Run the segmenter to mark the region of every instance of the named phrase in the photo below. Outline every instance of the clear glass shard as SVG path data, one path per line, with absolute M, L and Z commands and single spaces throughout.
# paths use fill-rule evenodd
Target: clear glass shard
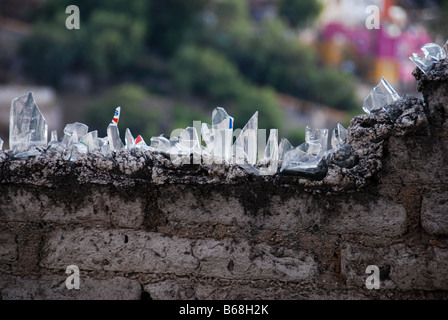
M 423 73 L 430 71 L 433 65 L 437 62 L 446 58 L 447 56 L 447 49 L 443 48 L 437 44 L 433 43 L 427 43 L 421 47 L 421 51 L 425 54 L 423 56 L 415 53 L 413 53 L 410 59 Z
M 4 142 L 0 137 L 0 152 L 3 148 L 3 146 Z
M 151 147 L 158 151 L 167 152 L 171 147 L 171 141 L 162 135 L 155 137 L 151 137 L 150 141 L 151 141 L 150 147 Z
M 117 107 L 114 113 L 113 119 L 107 128 L 107 137 L 110 151 L 113 151 L 121 149 L 125 146 L 124 145 L 120 138 L 120 134 L 119 132 L 118 125 L 121 109 L 121 107 Z
M 279 157 L 278 148 L 278 129 L 270 129 L 270 133 L 266 147 L 264 153 L 264 159 L 268 160 L 269 161 L 274 160 L 272 161 L 277 161 Z
M 208 149 L 211 153 L 215 159 L 215 163 L 220 163 L 224 160 L 230 162 L 232 155 L 233 132 L 234 122 L 234 118 L 228 115 L 224 108 L 218 107 L 213 110 L 212 116 L 212 125 L 210 129 L 207 125 L 201 129 L 205 132 L 205 140 L 208 147 L 209 143 L 212 147 Z M 207 140 L 209 141 L 207 144 Z
M 220 130 L 233 129 L 233 125 L 234 121 L 233 117 L 229 116 L 225 110 L 225 109 L 221 107 L 216 107 L 212 113 L 212 127 L 215 129 Z
M 444 49 L 448 57 L 448 40 L 447 40 L 444 46 Z
M 129 128 L 127 128 L 125 132 L 125 141 L 126 149 L 129 150 L 133 149 L 135 146 L 135 140 Z
M 398 94 L 386 80 L 383 76 L 380 82 L 369 94 L 364 101 L 363 106 L 363 110 L 368 114 L 374 111 L 377 111 L 383 109 L 388 105 L 400 99 L 400 97 Z
M 201 126 L 201 135 L 206 145 L 206 150 L 211 153 L 212 153 L 213 147 L 213 142 L 211 134 L 212 128 L 209 124 L 205 123 L 202 123 Z
M 195 127 L 188 127 L 184 130 L 183 130 L 179 136 L 179 139 L 177 144 L 181 150 L 182 154 L 187 154 L 187 155 L 200 152 L 201 151 L 200 146 L 200 144 L 197 132 Z
M 71 146 L 75 143 L 79 142 L 79 140 L 83 138 L 88 132 L 88 126 L 82 123 L 76 122 L 75 123 L 71 123 L 66 125 L 63 131 L 64 135 L 61 141 L 63 145 L 67 147 Z
M 314 131 L 308 126 L 305 133 L 305 142 L 297 147 L 289 150 L 285 152 L 280 170 L 281 172 L 286 171 L 292 173 L 300 173 L 304 175 L 312 177 L 315 176 L 319 176 L 326 173 L 326 166 L 323 160 L 324 156 L 326 155 L 328 139 L 328 129 L 318 129 Z
M 98 138 L 99 148 L 100 151 L 103 156 L 108 157 L 111 155 L 110 150 L 109 141 L 108 137 L 103 137 L 105 138 Z
M 279 161 L 282 161 L 284 158 L 285 153 L 293 148 L 292 144 L 286 138 L 282 138 L 279 145 Z
M 60 154 L 64 153 L 66 149 L 64 145 L 61 142 L 57 141 L 51 141 L 48 143 L 48 147 L 46 152 L 52 154 Z
M 258 147 L 257 142 L 258 120 L 258 110 L 251 118 L 244 127 L 241 131 L 238 137 L 235 142 L 234 146 L 235 164 L 242 164 L 247 163 L 251 165 L 255 165 L 257 158 L 257 149 Z
M 94 131 L 88 132 L 81 140 L 80 138 L 80 143 L 84 144 L 87 148 L 88 152 L 94 152 L 100 148 L 100 146 L 98 138 L 98 131 L 96 130 Z
M 14 155 L 14 158 L 19 159 L 27 159 L 31 157 L 35 157 L 36 156 L 41 155 L 42 152 L 41 151 L 36 149 L 33 149 L 31 150 L 19 152 Z
M 313 156 L 318 156 L 322 154 L 327 150 L 328 138 L 328 129 L 318 129 L 314 131 L 307 125 L 305 133 L 305 141 L 307 149 L 306 152 Z
M 71 151 L 68 160 L 73 161 L 77 161 L 79 157 L 80 154 L 87 154 L 88 152 L 88 148 L 85 144 L 79 143 L 75 143 L 71 149 Z
M 340 148 L 341 146 L 345 144 L 346 139 L 348 135 L 348 130 L 344 128 L 341 124 L 338 123 L 332 134 L 331 141 L 331 147 L 334 149 Z
M 264 153 L 263 159 L 261 159 L 258 163 L 260 166 L 260 168 L 256 170 L 251 170 L 257 175 L 273 175 L 277 172 L 278 168 L 279 156 L 278 133 L 278 129 L 271 129 L 269 137 L 265 148 Z
M 14 150 L 15 152 L 27 150 L 32 146 L 47 146 L 48 132 L 47 124 L 35 101 L 32 92 L 28 94 L 14 99 L 11 104 L 10 115 L 10 130 L 9 143 L 10 149 Z
M 56 130 L 53 130 L 51 131 L 50 142 L 57 141 L 58 141 L 58 135 Z
M 120 138 L 120 136 L 119 129 L 117 125 L 112 125 L 112 124 L 108 126 L 107 131 L 107 135 L 110 151 L 113 151 L 121 149 L 124 147 L 123 143 Z

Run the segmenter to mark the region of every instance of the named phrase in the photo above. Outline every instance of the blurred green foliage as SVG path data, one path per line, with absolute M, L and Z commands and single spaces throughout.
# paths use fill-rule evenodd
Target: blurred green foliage
M 304 26 L 312 21 L 320 12 L 322 8 L 322 3 L 314 0 L 278 0 L 278 7 L 279 15 L 286 20 L 288 24 L 292 27 L 300 27 Z
M 86 115 L 91 127 L 106 128 L 116 106 L 127 106 L 120 122 L 120 128 L 130 127 L 135 135 L 141 133 L 157 135 L 161 116 L 143 102 L 152 88 L 151 83 L 168 83 L 166 94 L 172 96 L 194 96 L 204 100 L 210 109 L 199 112 L 187 112 L 192 109 L 181 103 L 172 108 L 172 125 L 179 127 L 183 124 L 191 125 L 192 120 L 210 120 L 212 108 L 223 105 L 236 120 L 236 127 L 243 127 L 255 111 L 259 110 L 259 128 L 282 128 L 284 114 L 278 105 L 277 93 L 282 93 L 328 105 L 342 110 L 353 110 L 359 106 L 354 94 L 353 78 L 337 69 L 328 69 L 319 64 L 315 50 L 301 44 L 298 40 L 297 28 L 303 27 L 318 14 L 320 7 L 317 0 L 296 1 L 278 0 L 279 17 L 256 22 L 251 18 L 247 1 L 239 0 L 163 0 L 126 0 L 48 0 L 43 10 L 35 13 L 35 30 L 24 42 L 21 50 L 28 71 L 37 81 L 58 87 L 67 74 L 81 72 L 91 76 L 95 90 L 113 86 L 107 92 L 88 106 Z M 76 5 L 80 8 L 81 26 L 80 30 L 66 30 L 65 25 L 67 5 Z M 168 70 L 163 72 L 145 72 L 143 66 L 148 61 L 156 61 L 158 70 Z M 125 82 L 142 83 L 143 85 L 127 84 Z M 160 78 L 161 74 L 168 79 Z

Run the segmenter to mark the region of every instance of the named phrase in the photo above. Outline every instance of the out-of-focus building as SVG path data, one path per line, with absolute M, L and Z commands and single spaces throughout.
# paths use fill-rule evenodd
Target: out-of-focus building
M 318 45 L 320 49 L 322 59 L 326 64 L 345 67 L 350 71 L 355 71 L 369 81 L 376 84 L 383 76 L 394 85 L 405 85 L 414 80 L 411 74 L 414 66 L 408 57 L 414 52 L 419 53 L 422 45 L 432 41 L 430 35 L 423 26 L 410 22 L 404 9 L 396 5 L 396 0 L 320 0 L 323 4 L 323 11 L 318 19 L 319 31 L 319 38 Z M 379 7 L 379 29 L 368 29 L 365 22 L 374 12 L 366 9 L 372 5 Z

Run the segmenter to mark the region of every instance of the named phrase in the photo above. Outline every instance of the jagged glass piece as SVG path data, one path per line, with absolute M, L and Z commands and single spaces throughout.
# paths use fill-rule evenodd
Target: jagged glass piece
M 246 163 L 250 165 L 256 164 L 258 147 L 257 142 L 258 120 L 258 110 L 250 119 L 241 131 L 238 137 L 235 142 L 234 146 L 235 164 L 242 164 Z
M 383 76 L 380 82 L 370 93 L 364 101 L 363 109 L 368 115 L 373 111 L 384 109 L 385 111 L 385 107 L 395 101 L 399 100 L 400 96 L 398 94 L 391 86 Z
M 80 139 L 82 139 L 88 132 L 88 126 L 82 123 L 76 122 L 75 123 L 67 124 L 63 130 L 64 134 L 63 138 L 62 139 L 62 144 L 67 147 L 71 147 L 74 143 L 78 143 Z
M 64 145 L 61 144 L 63 143 L 56 141 L 50 141 L 48 144 L 48 148 L 46 152 L 52 154 L 60 154 L 64 153 L 66 149 Z
M 195 153 L 200 153 L 201 149 L 200 148 L 200 144 L 197 132 L 195 127 L 188 127 L 184 130 L 183 130 L 179 136 L 179 139 L 177 145 L 180 149 L 182 154 L 186 154 L 187 155 Z
M 134 142 L 136 146 L 147 146 L 147 145 L 142 136 L 140 134 L 135 140 Z
M 33 157 L 37 156 L 41 154 L 41 151 L 36 149 L 32 149 L 34 150 L 23 151 L 15 154 L 14 157 L 14 158 L 19 159 L 28 159 L 29 157 Z
M 107 136 L 110 150 L 113 151 L 121 149 L 124 147 L 122 140 L 121 142 L 118 126 L 114 125 L 109 125 L 107 129 Z
M 285 153 L 293 148 L 292 144 L 286 138 L 282 138 L 279 145 L 279 161 L 282 161 L 284 158 Z
M 113 119 L 107 128 L 107 137 L 110 151 L 113 151 L 121 149 L 124 147 L 123 143 L 120 138 L 120 134 L 119 132 L 118 125 L 121 109 L 121 107 L 117 107 L 114 113 Z
M 219 163 L 223 160 L 229 162 L 232 156 L 233 131 L 234 123 L 234 118 L 228 115 L 224 108 L 218 107 L 213 110 L 212 117 L 212 124 L 210 129 L 207 125 L 202 127 L 202 129 L 205 133 L 205 139 L 207 146 L 211 144 L 213 146 L 207 150 L 212 154 L 215 159 L 215 163 Z M 207 129 L 209 129 L 209 135 Z M 209 141 L 207 144 L 207 140 Z
M 201 132 L 202 138 L 204 141 L 206 145 L 206 148 L 211 154 L 213 150 L 213 146 L 211 134 L 212 127 L 208 124 L 206 123 L 202 123 L 201 126 Z
M 26 95 L 14 99 L 11 104 L 10 117 L 10 127 L 9 144 L 10 148 L 16 152 L 26 150 L 33 146 L 47 146 L 47 134 L 48 136 L 47 124 L 35 101 L 32 93 L 31 92 Z
M 318 156 L 323 154 L 327 150 L 328 136 L 328 129 L 318 129 L 314 131 L 308 125 L 305 130 L 305 134 L 306 152 L 313 156 Z
M 98 137 L 98 131 L 96 130 L 94 131 L 88 132 L 81 140 L 80 138 L 80 143 L 84 144 L 87 148 L 88 152 L 93 152 L 100 148 Z
M 155 150 L 160 151 L 167 152 L 171 147 L 171 141 L 162 135 L 155 137 L 151 137 L 150 141 L 151 141 L 150 147 L 154 148 Z
M 271 129 L 267 144 L 264 153 L 264 160 L 269 162 L 273 161 L 277 161 L 279 157 L 278 148 L 278 129 Z
M 87 154 L 88 152 L 88 148 L 85 144 L 81 143 L 77 142 L 79 143 L 74 143 L 70 149 L 70 152 L 63 158 L 66 160 L 73 161 L 73 162 L 78 160 L 80 154 Z
M 110 156 L 110 148 L 109 144 L 108 137 L 103 137 L 105 138 L 98 138 L 99 147 L 100 151 L 103 156 L 108 157 Z
M 341 124 L 338 123 L 332 134 L 331 141 L 331 146 L 334 150 L 335 149 L 339 148 L 345 144 L 345 141 L 348 135 L 348 130 L 344 128 Z
M 3 143 L 4 143 L 2 139 L 0 137 L 0 151 L 1 151 L 3 147 Z
M 58 137 L 57 132 L 56 130 L 53 130 L 51 131 L 50 142 L 57 141 L 58 141 Z
M 433 65 L 439 61 L 445 59 L 447 56 L 447 49 L 443 48 L 437 44 L 433 43 L 427 43 L 421 47 L 421 51 L 425 54 L 423 56 L 415 53 L 413 53 L 410 59 L 423 73 L 430 71 Z
M 129 128 L 127 128 L 125 132 L 125 141 L 126 149 L 129 150 L 130 150 L 135 147 L 135 140 Z
M 263 158 L 258 161 L 257 167 L 247 164 L 241 164 L 240 166 L 248 172 L 259 176 L 262 175 L 273 175 L 277 172 L 278 166 L 279 156 L 278 133 L 278 129 L 271 129 L 269 137 L 266 146 L 264 150 Z
M 327 172 L 322 160 L 327 151 L 328 129 L 319 129 L 314 131 L 309 127 L 307 125 L 305 135 L 305 142 L 297 147 L 285 152 L 280 171 L 299 172 L 309 175 L 315 175 Z
M 119 121 L 121 111 L 121 107 L 119 107 L 121 106 L 117 107 L 114 113 L 113 119 L 111 121 L 110 125 L 114 125 L 117 126 Z

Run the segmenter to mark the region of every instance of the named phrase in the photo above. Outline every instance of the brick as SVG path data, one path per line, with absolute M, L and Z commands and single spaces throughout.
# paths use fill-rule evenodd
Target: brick
M 423 227 L 427 232 L 431 234 L 448 235 L 448 191 L 444 190 L 439 190 L 435 191 L 432 191 L 425 195 L 422 200 L 421 213 L 421 223 Z
M 0 276 L 0 297 L 4 300 L 133 300 L 140 299 L 141 293 L 141 286 L 137 280 L 124 278 L 119 276 L 108 279 L 96 279 L 80 275 L 80 289 L 67 289 L 65 282 L 68 276 L 61 276 L 62 272 L 58 273 L 60 274 L 23 277 L 12 277 Z
M 312 281 L 316 275 L 317 265 L 312 256 L 303 251 L 286 250 L 282 257 L 277 257 L 271 254 L 272 248 L 264 244 L 251 245 L 245 240 L 239 240 L 226 239 L 221 241 L 210 239 L 193 240 L 184 238 L 165 236 L 157 233 L 134 230 L 114 229 L 107 231 L 96 229 L 85 229 L 81 228 L 70 231 L 55 231 L 48 235 L 45 241 L 41 266 L 48 269 L 63 269 L 72 264 L 76 265 L 82 270 L 101 270 L 117 272 L 136 272 L 160 274 L 171 273 L 179 276 L 188 275 L 195 275 L 234 279 L 281 279 L 287 281 Z
M 404 244 L 398 244 L 387 247 L 374 248 L 351 243 L 344 243 L 342 247 L 342 271 L 348 286 L 365 289 L 365 281 L 369 275 L 364 272 L 368 265 L 377 265 L 380 269 L 380 280 L 381 288 L 386 289 L 413 290 L 448 290 L 448 272 L 445 267 L 448 262 L 448 249 L 422 245 L 416 245 L 411 247 Z

